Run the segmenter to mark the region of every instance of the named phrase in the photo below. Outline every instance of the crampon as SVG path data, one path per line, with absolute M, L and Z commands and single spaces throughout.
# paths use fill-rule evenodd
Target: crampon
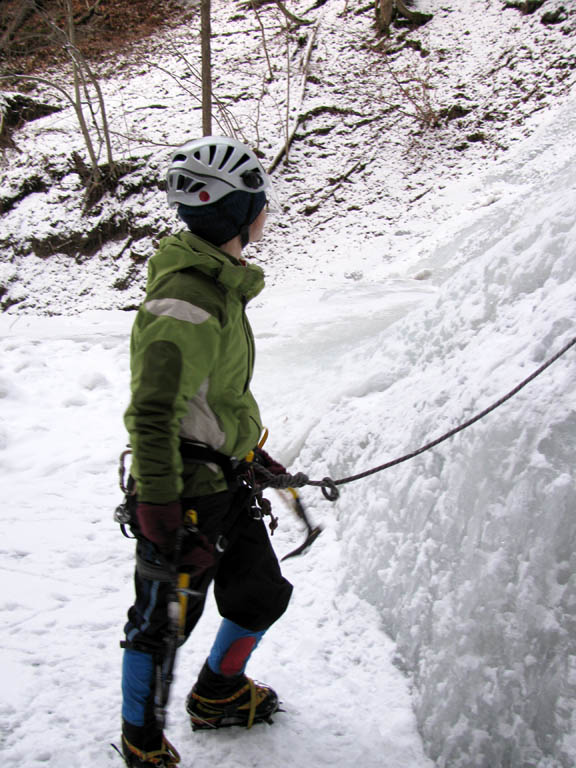
M 111 745 L 122 758 L 126 764 L 127 768 L 176 768 L 180 760 L 180 755 L 170 742 L 164 736 L 162 739 L 162 744 L 160 748 L 154 750 L 148 751 L 141 750 L 129 743 L 126 738 L 122 735 L 122 747 L 121 751 L 115 744 Z
M 278 696 L 272 688 L 255 682 L 246 677 L 246 683 L 236 692 L 225 698 L 209 698 L 198 694 L 195 687 L 188 696 L 187 705 L 187 711 L 190 717 L 193 730 L 207 730 L 235 726 L 250 728 L 255 724 L 262 722 L 273 724 L 272 715 L 280 710 Z

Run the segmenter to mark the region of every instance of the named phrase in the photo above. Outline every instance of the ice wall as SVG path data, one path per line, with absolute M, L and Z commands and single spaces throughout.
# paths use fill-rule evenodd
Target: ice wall
M 414 678 L 417 718 L 430 754 L 441 768 L 572 768 L 576 763 L 576 494 L 573 471 L 576 442 L 576 347 L 508 403 L 477 425 L 416 460 L 346 487 L 338 507 L 345 544 L 345 579 L 379 608 L 385 626 L 397 640 L 401 660 Z M 571 144 L 576 124 L 576 105 L 572 101 L 488 177 L 468 189 L 471 205 L 429 254 L 428 265 L 442 284 L 437 301 L 382 333 L 363 349 L 367 380 L 373 379 L 372 390 L 341 405 L 317 431 L 310 458 L 318 457 L 320 442 L 332 477 L 341 477 L 410 451 L 460 423 L 499 398 L 576 335 L 576 154 Z M 474 200 L 490 204 L 475 208 Z

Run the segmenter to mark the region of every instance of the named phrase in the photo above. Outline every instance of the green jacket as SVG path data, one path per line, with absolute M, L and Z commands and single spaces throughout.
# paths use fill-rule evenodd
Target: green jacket
M 245 304 L 264 288 L 263 271 L 255 265 L 245 265 L 188 231 L 161 240 L 159 249 L 149 262 L 146 298 L 137 315 L 131 336 L 131 402 L 124 416 L 133 454 L 132 473 L 136 481 L 140 501 L 164 503 L 186 496 L 204 495 L 224 490 L 226 486 L 221 470 L 214 465 L 183 465 L 179 449 L 180 437 L 204 443 L 228 456 L 243 457 L 256 446 L 262 429 L 258 407 L 249 388 L 254 364 L 254 340 L 245 312 Z

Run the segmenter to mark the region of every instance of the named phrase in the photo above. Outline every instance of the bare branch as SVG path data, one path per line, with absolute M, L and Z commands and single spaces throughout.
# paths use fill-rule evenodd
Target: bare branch
M 269 173 L 272 173 L 278 165 L 283 156 L 288 154 L 289 149 L 302 118 L 300 111 L 304 98 L 311 55 L 316 39 L 319 24 L 318 20 L 314 26 L 305 52 L 302 64 L 302 77 L 299 98 L 298 108 L 299 112 L 292 126 L 291 130 L 287 130 L 286 141 L 273 160 L 269 169 Z
M 272 67 L 269 55 L 264 26 L 254 0 L 250 0 L 252 8 L 256 16 L 257 21 L 260 27 L 263 44 L 263 47 L 267 63 L 270 78 L 270 82 L 274 80 L 274 76 Z
M 274 0 L 275 3 L 288 20 L 297 25 L 312 25 L 314 22 L 311 20 L 304 19 L 295 15 L 289 11 L 281 0 Z

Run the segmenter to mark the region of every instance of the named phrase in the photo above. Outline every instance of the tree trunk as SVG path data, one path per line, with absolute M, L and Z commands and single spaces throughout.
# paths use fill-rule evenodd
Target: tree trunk
M 376 24 L 379 32 L 388 32 L 393 17 L 394 9 L 394 0 L 376 0 Z
M 202 129 L 204 137 L 212 134 L 212 89 L 211 66 L 211 0 L 202 0 L 201 5 L 201 47 L 202 69 Z
M 376 27 L 379 33 L 384 34 L 389 34 L 391 22 L 397 17 L 401 17 L 407 20 L 414 28 L 424 25 L 433 18 L 432 14 L 423 13 L 411 10 L 408 6 L 413 4 L 407 0 L 375 0 Z
M 413 20 L 417 18 L 418 14 L 419 13 L 411 11 L 403 0 L 396 0 L 396 5 L 398 13 L 408 20 Z

